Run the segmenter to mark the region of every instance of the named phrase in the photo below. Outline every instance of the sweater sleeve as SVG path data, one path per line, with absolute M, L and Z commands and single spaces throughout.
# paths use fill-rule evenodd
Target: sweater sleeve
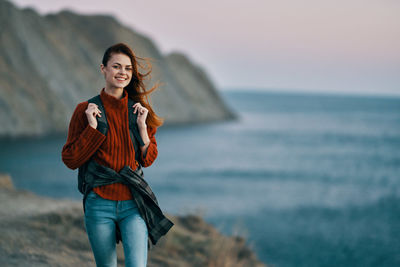
M 62 152 L 62 160 L 67 167 L 71 169 L 75 169 L 79 167 L 85 163 L 94 154 L 104 141 L 107 137 L 101 133 L 96 129 L 92 128 L 88 123 L 85 111 L 88 105 L 87 101 L 78 104 L 71 118 L 69 126 L 68 135 L 66 143 L 63 147 Z
M 150 141 L 150 143 L 145 154 L 146 155 L 141 154 L 141 163 L 143 167 L 147 167 L 151 165 L 155 160 L 157 157 L 158 153 L 157 144 L 155 136 L 155 134 L 157 130 L 157 128 L 148 126 L 147 129 L 148 134 Z

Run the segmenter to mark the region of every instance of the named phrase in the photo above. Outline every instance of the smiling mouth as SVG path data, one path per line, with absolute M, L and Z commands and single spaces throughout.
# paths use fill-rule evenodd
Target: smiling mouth
M 120 81 L 124 81 L 128 79 L 126 78 L 116 78 L 116 80 Z

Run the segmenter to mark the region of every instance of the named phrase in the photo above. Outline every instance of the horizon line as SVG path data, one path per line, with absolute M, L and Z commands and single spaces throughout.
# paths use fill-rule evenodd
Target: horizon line
M 221 92 L 234 91 L 239 91 L 260 92 L 277 93 L 281 93 L 296 94 L 294 93 L 303 94 L 308 94 L 331 95 L 355 96 L 378 97 L 393 97 L 400 98 L 400 92 L 371 92 L 349 91 L 342 91 L 338 90 L 330 91 L 322 91 L 317 89 L 307 88 L 301 88 L 279 87 L 259 87 L 255 86 L 243 87 L 245 86 L 235 87 L 226 86 L 222 87 L 218 87 L 217 90 Z

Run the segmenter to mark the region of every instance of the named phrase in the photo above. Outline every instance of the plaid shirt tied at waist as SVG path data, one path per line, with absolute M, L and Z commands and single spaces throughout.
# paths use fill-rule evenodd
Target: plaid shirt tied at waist
M 119 173 L 108 167 L 98 164 L 95 160 L 91 159 L 88 164 L 87 170 L 85 174 L 85 187 L 83 201 L 83 207 L 85 212 L 85 200 L 88 194 L 94 187 L 112 184 L 117 182 L 125 184 L 130 188 L 133 198 L 137 205 L 140 213 L 142 217 L 145 221 L 148 229 L 149 238 L 154 246 L 160 237 L 166 234 L 174 224 L 169 219 L 165 217 L 159 206 L 156 198 L 150 187 L 143 177 L 143 171 L 140 165 L 136 170 L 132 170 L 129 166 L 125 165 Z M 120 229 L 117 226 L 117 243 L 121 240 Z M 148 242 L 149 248 L 151 248 L 150 242 Z

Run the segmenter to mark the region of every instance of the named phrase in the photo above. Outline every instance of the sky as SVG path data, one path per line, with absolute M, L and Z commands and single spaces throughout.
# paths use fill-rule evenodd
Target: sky
M 180 0 L 145 0 L 141 1 L 129 0 L 99 1 L 89 0 L 10 0 L 19 7 L 33 7 L 41 14 L 54 13 L 66 8 L 81 14 L 112 14 L 123 24 L 151 38 L 164 55 L 172 51 L 184 52 L 195 64 L 202 66 L 218 89 L 250 89 L 280 91 L 305 91 L 329 93 L 400 95 L 400 0 L 255 0 L 204 0 L 200 1 Z

